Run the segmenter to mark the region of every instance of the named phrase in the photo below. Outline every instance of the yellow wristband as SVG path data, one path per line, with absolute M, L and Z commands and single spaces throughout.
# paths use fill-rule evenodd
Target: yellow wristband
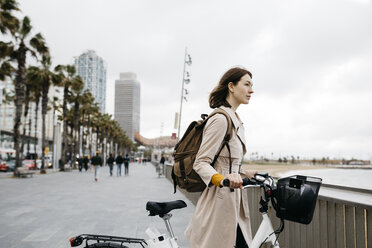
M 220 187 L 220 184 L 223 179 L 224 179 L 224 175 L 223 177 L 222 175 L 217 173 L 218 174 L 214 174 L 211 179 L 212 184 L 216 186 Z

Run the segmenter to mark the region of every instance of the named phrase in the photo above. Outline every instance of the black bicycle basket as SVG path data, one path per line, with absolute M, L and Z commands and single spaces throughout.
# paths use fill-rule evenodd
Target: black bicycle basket
M 277 187 L 276 198 L 277 202 L 275 208 L 277 217 L 279 218 L 304 224 L 309 224 L 312 220 L 313 215 L 317 200 L 319 189 L 322 182 L 321 178 L 312 177 L 308 176 L 294 175 L 289 177 L 279 179 L 277 183 Z

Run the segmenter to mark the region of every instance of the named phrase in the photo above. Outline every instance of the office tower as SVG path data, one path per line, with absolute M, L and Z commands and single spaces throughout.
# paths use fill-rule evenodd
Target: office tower
M 99 107 L 101 112 L 105 114 L 106 98 L 106 64 L 104 60 L 100 57 L 92 50 L 88 50 L 75 59 L 75 65 L 78 75 L 83 79 L 84 83 L 84 90 L 88 89 L 92 94 Z
M 137 80 L 136 74 L 131 72 L 125 73 L 120 73 L 120 79 L 115 81 L 115 118 L 130 139 L 134 142 L 134 135 L 135 131 L 139 132 L 140 124 L 140 84 Z

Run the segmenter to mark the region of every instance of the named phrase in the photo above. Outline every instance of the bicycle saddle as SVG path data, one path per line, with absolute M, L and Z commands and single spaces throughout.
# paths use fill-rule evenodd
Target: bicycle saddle
M 158 215 L 161 217 L 169 212 L 174 209 L 180 209 L 188 206 L 186 204 L 183 200 L 175 200 L 177 201 L 165 202 L 153 202 L 151 201 L 147 202 L 146 206 L 146 210 L 150 211 L 149 217 L 150 216 L 154 216 Z

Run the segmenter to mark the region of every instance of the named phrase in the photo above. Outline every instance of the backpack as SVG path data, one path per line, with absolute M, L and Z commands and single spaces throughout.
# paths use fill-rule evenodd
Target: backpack
M 232 135 L 232 122 L 230 117 L 227 112 L 219 108 L 213 111 L 209 116 L 205 114 L 201 115 L 202 120 L 192 122 L 187 129 L 181 140 L 176 144 L 173 155 L 174 159 L 174 164 L 172 170 L 172 177 L 174 185 L 174 193 L 176 193 L 176 186 L 189 192 L 200 192 L 204 190 L 206 186 L 198 174 L 194 171 L 193 166 L 196 156 L 202 141 L 203 129 L 209 118 L 216 114 L 223 114 L 226 118 L 228 122 L 228 127 L 225 136 L 221 145 L 211 164 L 213 167 L 222 149 L 226 145 L 229 151 L 230 167 L 232 163 L 231 158 L 230 148 L 228 143 Z

